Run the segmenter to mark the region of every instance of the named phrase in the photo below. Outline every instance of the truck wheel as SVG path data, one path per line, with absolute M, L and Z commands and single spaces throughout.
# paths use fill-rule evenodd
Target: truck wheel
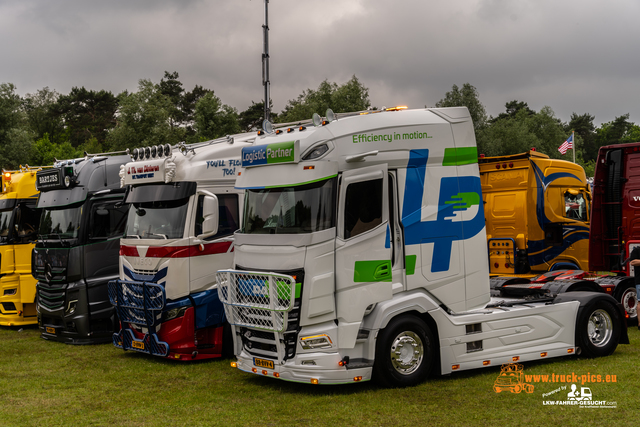
M 432 368 L 434 359 L 434 341 L 432 332 L 426 323 L 421 319 L 415 316 L 410 315 L 393 319 L 386 328 L 381 331 L 376 342 L 376 353 L 373 371 L 373 379 L 385 386 L 392 387 L 401 387 L 412 386 L 424 380 L 429 374 Z
M 637 318 L 638 314 L 637 309 L 638 302 L 637 298 L 637 294 L 635 286 L 630 286 L 621 293 L 619 300 L 623 307 L 626 312 L 629 316 L 628 323 L 633 323 L 637 322 Z
M 576 325 L 576 343 L 586 357 L 597 357 L 608 356 L 616 349 L 620 335 L 620 329 L 622 326 L 622 319 L 617 309 L 611 303 L 601 300 L 597 300 L 593 303 L 586 307 L 581 314 Z

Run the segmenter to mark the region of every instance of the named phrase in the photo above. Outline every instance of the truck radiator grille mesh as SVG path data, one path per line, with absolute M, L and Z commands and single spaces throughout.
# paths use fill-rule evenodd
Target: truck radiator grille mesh
M 287 328 L 287 313 L 293 309 L 295 301 L 295 280 L 290 276 L 281 274 L 260 272 L 251 272 L 232 270 L 222 270 L 217 273 L 217 280 L 219 288 L 219 296 L 224 305 L 226 316 L 230 324 L 276 332 L 284 332 Z

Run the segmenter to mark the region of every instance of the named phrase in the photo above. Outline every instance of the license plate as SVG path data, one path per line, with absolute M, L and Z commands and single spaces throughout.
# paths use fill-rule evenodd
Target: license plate
M 274 369 L 274 362 L 270 360 L 261 359 L 257 358 L 254 358 L 254 365 L 258 367 L 266 368 L 270 369 Z
M 132 341 L 132 347 L 135 348 L 142 350 L 144 350 L 144 342 Z
M 51 327 L 46 327 L 46 332 L 51 334 L 55 334 L 56 333 L 55 328 Z

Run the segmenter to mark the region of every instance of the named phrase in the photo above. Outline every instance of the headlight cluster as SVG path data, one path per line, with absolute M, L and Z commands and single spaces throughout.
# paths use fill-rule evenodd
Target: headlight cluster
M 183 306 L 183 307 L 171 309 L 163 313 L 162 320 L 164 322 L 180 317 L 184 316 L 184 315 L 186 311 L 189 307 L 187 306 Z
M 159 158 L 166 157 L 170 156 L 172 148 L 170 144 L 163 145 L 153 146 L 141 148 L 135 148 L 132 152 L 132 157 L 134 161 L 138 160 L 142 160 L 154 158 Z

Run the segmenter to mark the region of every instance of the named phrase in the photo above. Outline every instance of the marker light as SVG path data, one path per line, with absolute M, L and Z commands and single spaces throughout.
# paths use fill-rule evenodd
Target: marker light
M 483 361 L 483 366 L 487 366 L 490 365 L 490 360 L 485 360 L 487 361 Z
M 279 129 L 275 131 L 276 135 L 278 135 L 283 132 L 281 129 Z
M 288 128 L 287 131 L 287 133 L 290 133 L 294 131 L 294 128 Z
M 362 380 L 362 376 L 358 376 L 354 377 L 354 382 L 358 382 Z
M 547 356 L 547 352 L 541 352 L 540 355 L 541 357 L 545 357 Z
M 458 364 L 454 365 L 453 364 L 451 369 L 454 370 L 458 370 L 460 367 L 460 365 Z
M 262 370 L 262 374 L 266 376 L 268 375 L 268 371 L 266 370 Z
M 303 131 L 307 129 L 306 128 L 305 126 L 300 126 L 299 129 L 299 131 Z
M 315 166 L 305 166 L 304 165 L 303 170 L 314 170 L 315 168 Z
M 273 375 L 275 378 L 279 378 L 280 376 L 281 375 L 277 372 L 274 372 Z
M 318 379 L 313 378 L 310 380 L 311 384 L 312 384 L 316 385 L 320 383 L 319 382 Z
M 252 372 L 255 373 L 259 372 L 258 371 L 257 368 L 253 367 L 255 368 L 252 368 Z
M 232 361 L 231 363 L 230 361 L 230 366 L 233 368 L 237 368 L 238 366 L 238 365 L 237 361 Z
M 567 352 L 568 354 L 572 354 L 574 353 L 574 349 L 573 348 L 569 348 L 568 350 L 567 348 Z
M 385 109 L 385 111 L 398 111 L 408 109 L 408 107 L 406 106 L 395 106 L 397 107 L 393 107 Z
M 511 361 L 516 362 L 520 360 L 520 357 L 518 356 L 516 356 L 511 359 L 513 360 Z
M 11 173 L 9 172 L 5 172 L 3 175 L 4 180 L 6 181 L 10 181 L 11 177 Z

